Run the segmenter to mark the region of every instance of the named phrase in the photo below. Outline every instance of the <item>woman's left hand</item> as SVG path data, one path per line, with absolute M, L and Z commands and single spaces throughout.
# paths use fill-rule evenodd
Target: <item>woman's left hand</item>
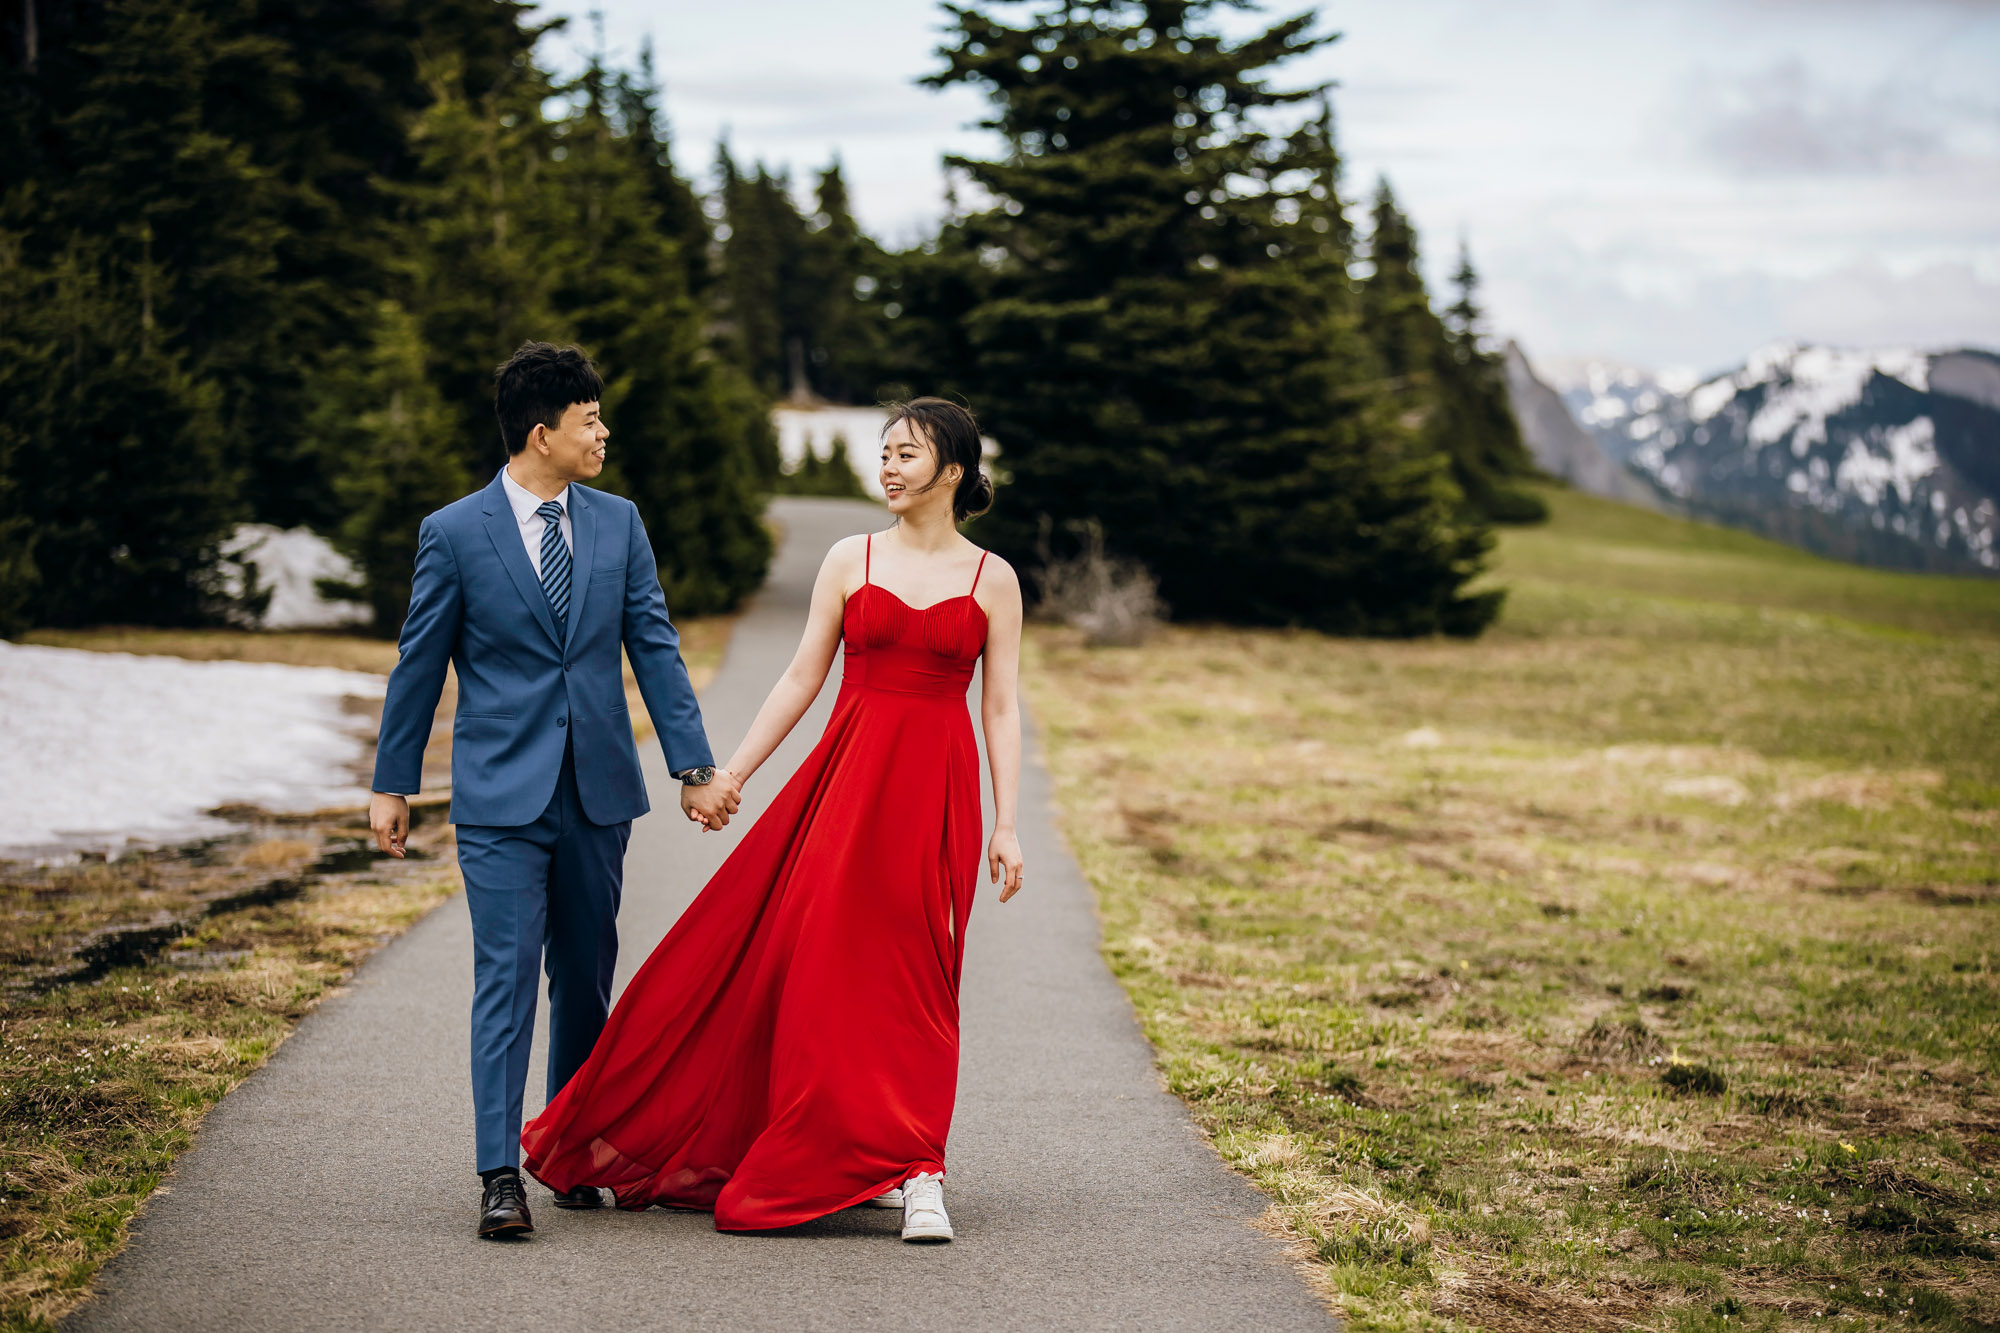
M 998 901 L 1005 903 L 1021 888 L 1023 864 L 1018 838 L 1011 829 L 996 829 L 989 844 L 988 859 L 991 882 L 1001 882 L 1004 874 L 1004 884 Z

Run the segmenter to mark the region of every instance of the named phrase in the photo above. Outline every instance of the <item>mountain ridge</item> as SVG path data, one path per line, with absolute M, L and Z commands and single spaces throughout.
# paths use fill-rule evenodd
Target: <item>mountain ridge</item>
M 1757 348 L 1736 368 L 1689 383 L 1610 363 L 1583 363 L 1553 387 L 1539 379 L 1515 392 L 1525 434 L 1536 421 L 1538 462 L 1581 488 L 1625 498 L 1603 487 L 1635 479 L 1663 506 L 1756 532 L 1831 556 L 1884 567 L 1984 574 L 2000 573 L 2000 355 L 1980 349 L 1849 348 L 1787 340 Z M 1611 483 L 1549 464 L 1577 454 L 1535 387 L 1559 396 L 1573 424 L 1617 467 Z

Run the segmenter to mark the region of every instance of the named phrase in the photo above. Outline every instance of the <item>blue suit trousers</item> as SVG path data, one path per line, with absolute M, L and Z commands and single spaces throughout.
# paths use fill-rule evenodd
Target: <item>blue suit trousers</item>
M 459 824 L 457 831 L 458 857 L 472 921 L 475 957 L 471 1057 L 478 1171 L 518 1165 L 524 1096 L 538 994 L 538 973 L 546 967 L 551 1002 L 547 1095 L 552 1100 L 589 1055 L 608 1017 L 617 952 L 616 920 L 622 893 L 623 860 L 632 823 L 594 824 L 583 815 L 572 754 L 565 752 L 553 795 L 540 817 L 530 824 L 506 827 Z

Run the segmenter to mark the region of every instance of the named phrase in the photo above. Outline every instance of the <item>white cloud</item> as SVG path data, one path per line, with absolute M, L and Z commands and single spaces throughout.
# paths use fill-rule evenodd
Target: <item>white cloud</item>
M 1745 175 L 1884 174 L 1935 163 L 1944 153 L 1946 136 L 1939 122 L 1941 108 L 1923 87 L 1884 82 L 1859 92 L 1824 84 L 1795 57 L 1746 75 L 1724 77 L 1705 72 L 1691 82 L 1687 107 L 1699 148 L 1722 166 Z
M 1556 0 L 1497 6 L 1485 0 L 1352 0 L 1325 13 L 1347 35 L 1289 72 L 1295 84 L 1337 79 L 1336 108 L 1355 198 L 1384 171 L 1420 227 L 1432 272 L 1442 279 L 1463 235 L 1484 272 L 1494 330 L 1519 333 L 1539 355 L 1609 355 L 1654 366 L 1725 367 L 1774 337 L 2000 345 L 2000 225 L 1999 4 L 1957 0 L 1677 0 L 1639 6 Z M 942 210 L 944 153 L 992 151 L 974 90 L 924 91 L 914 81 L 935 69 L 942 11 L 929 0 L 761 0 L 754 8 L 698 5 L 691 0 L 600 0 L 612 51 L 629 59 L 646 32 L 655 39 L 680 162 L 704 172 L 725 126 L 738 159 L 788 164 L 799 184 L 838 151 L 863 225 L 896 244 L 914 241 Z M 1238 33 L 1297 7 L 1278 4 L 1263 13 L 1217 12 Z

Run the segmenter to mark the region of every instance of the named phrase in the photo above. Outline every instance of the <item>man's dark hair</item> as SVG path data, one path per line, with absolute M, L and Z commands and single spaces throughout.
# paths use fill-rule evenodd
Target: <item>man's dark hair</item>
M 536 341 L 524 343 L 508 360 L 496 369 L 496 410 L 505 451 L 510 458 L 525 449 L 530 432 L 537 423 L 554 429 L 571 404 L 602 401 L 604 382 L 588 356 L 578 348 Z

